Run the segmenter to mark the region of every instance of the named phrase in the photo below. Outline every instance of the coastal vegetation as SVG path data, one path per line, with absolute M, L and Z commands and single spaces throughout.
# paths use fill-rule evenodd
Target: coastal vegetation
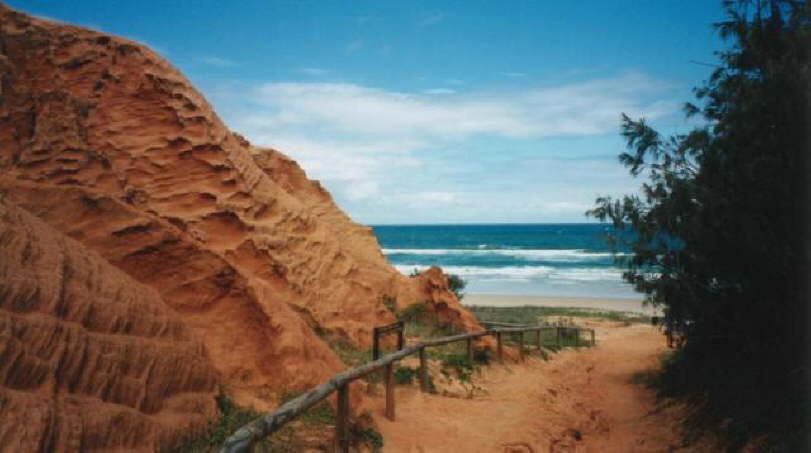
M 464 290 L 468 282 L 456 274 L 447 274 L 448 286 L 450 290 L 457 298 L 461 302 L 464 297 Z
M 626 312 L 585 308 L 564 307 L 530 306 L 504 307 L 468 305 L 466 307 L 479 321 L 502 322 L 532 325 L 543 324 L 562 318 L 587 318 L 604 319 L 626 323 L 650 323 L 651 317 L 633 312 Z
M 686 116 L 699 124 L 690 132 L 665 138 L 644 120 L 623 115 L 621 131 L 629 150 L 618 157 L 634 176 L 647 176 L 640 195 L 627 195 L 620 199 L 601 197 L 589 214 L 628 234 L 613 235 L 613 246 L 631 251 L 631 256 L 618 258 L 625 267 L 624 279 L 645 295 L 648 303 L 664 308 L 663 329 L 677 349 L 668 357 L 656 382 L 663 395 L 681 398 L 694 409 L 686 425 L 689 441 L 709 429 L 717 432 L 732 451 L 754 441 L 765 449 L 800 451 L 809 440 L 808 405 L 808 251 L 809 55 L 811 31 L 808 2 L 792 0 L 724 1 L 727 20 L 715 25 L 720 36 L 732 42 L 730 49 L 717 53 L 720 61 L 703 86 L 695 89 L 697 104 L 685 104 Z

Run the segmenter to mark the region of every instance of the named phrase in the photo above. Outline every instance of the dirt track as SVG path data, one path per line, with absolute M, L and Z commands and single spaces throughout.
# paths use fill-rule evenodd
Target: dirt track
M 385 452 L 564 452 L 640 452 L 673 451 L 679 439 L 672 411 L 656 411 L 654 396 L 639 383 L 638 375 L 656 367 L 658 355 L 666 349 L 663 335 L 649 326 L 637 325 L 627 327 L 602 322 L 597 328 L 598 347 L 579 351 L 569 350 L 553 355 L 551 361 L 529 360 L 523 364 L 495 365 L 483 368 L 477 382 L 485 391 L 471 399 L 453 398 L 423 394 L 412 388 L 397 388 L 397 421 L 391 422 L 382 417 L 382 400 L 374 399 L 372 410 L 385 438 Z

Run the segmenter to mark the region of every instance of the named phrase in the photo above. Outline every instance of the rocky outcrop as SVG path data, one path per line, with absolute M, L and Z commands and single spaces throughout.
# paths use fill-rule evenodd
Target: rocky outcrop
M 343 339 L 360 347 L 369 346 L 372 327 L 395 320 L 383 303 L 383 296 L 396 297 L 400 306 L 421 301 L 466 329 L 479 328 L 449 291 L 439 270 L 413 280 L 400 274 L 386 262 L 370 229 L 352 222 L 317 182 L 310 181 L 295 162 L 275 150 L 258 148 L 223 125 L 206 101 L 174 67 L 140 44 L 81 28 L 35 19 L 0 6 L 0 190 L 10 199 L 158 293 L 162 301 L 181 314 L 193 334 L 200 338 L 228 393 L 240 403 L 264 409 L 274 406 L 280 390 L 314 386 L 344 367 L 321 336 Z
M 163 303 L 155 290 L 138 282 L 77 242 L 64 236 L 26 212 L 0 199 L 0 445 L 4 451 L 68 451 L 110 449 L 152 451 L 173 446 L 187 436 L 203 429 L 216 414 L 215 399 L 217 376 L 200 342 L 196 340 L 180 318 Z

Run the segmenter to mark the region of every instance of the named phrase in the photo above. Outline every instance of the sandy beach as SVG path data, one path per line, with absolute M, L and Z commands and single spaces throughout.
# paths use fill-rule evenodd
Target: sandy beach
M 604 310 L 642 313 L 649 315 L 654 313 L 654 309 L 650 307 L 643 307 L 641 299 L 595 298 L 555 297 L 508 295 L 487 294 L 465 294 L 463 302 L 464 305 L 477 305 L 506 307 L 513 306 L 535 306 L 588 308 Z

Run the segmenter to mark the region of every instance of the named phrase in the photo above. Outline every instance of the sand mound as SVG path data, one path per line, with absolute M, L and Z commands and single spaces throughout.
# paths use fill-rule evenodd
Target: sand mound
M 195 340 L 180 318 L 164 305 L 157 292 L 139 283 L 78 243 L 57 232 L 26 212 L 0 200 L 0 446 L 18 451 L 70 451 L 117 448 L 151 450 L 173 445 L 182 437 L 202 429 L 215 414 L 216 373 L 205 356 L 202 344 Z
M 296 163 L 275 150 L 256 148 L 224 126 L 206 101 L 177 70 L 154 53 L 135 42 L 76 27 L 35 19 L 0 6 L 0 192 L 62 233 L 72 237 L 138 281 L 156 290 L 164 302 L 182 314 L 183 320 L 202 341 L 226 388 L 239 402 L 263 409 L 275 406 L 279 390 L 311 387 L 344 367 L 322 337 L 339 338 L 364 348 L 369 346 L 372 328 L 395 320 L 383 303 L 383 296 L 395 297 L 399 306 L 424 302 L 447 320 L 471 330 L 479 325 L 458 303 L 438 269 L 418 278 L 405 278 L 386 262 L 370 229 L 352 222 L 317 182 L 310 181 Z

